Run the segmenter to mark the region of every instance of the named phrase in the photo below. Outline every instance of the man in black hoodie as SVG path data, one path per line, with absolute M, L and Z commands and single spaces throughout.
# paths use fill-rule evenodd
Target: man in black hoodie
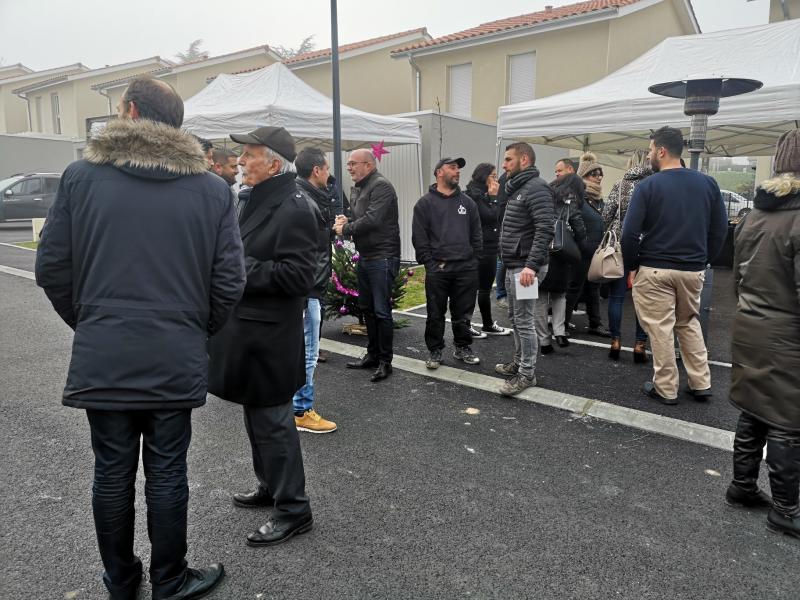
M 449 298 L 452 327 L 455 347 L 454 358 L 468 364 L 477 365 L 480 361 L 471 350 L 470 320 L 477 288 L 477 267 L 482 245 L 482 237 L 480 217 L 475 202 L 459 189 L 459 170 L 465 166 L 464 158 L 441 158 L 433 171 L 436 181 L 414 206 L 412 228 L 412 240 L 418 262 L 426 267 L 426 278 L 425 282 L 427 310 L 425 341 L 430 354 L 426 367 L 434 370 L 441 365 L 444 345 L 445 315 Z
M 501 225 L 500 248 L 501 257 L 507 268 L 506 288 L 508 293 L 509 315 L 514 332 L 515 352 L 512 362 L 496 364 L 495 371 L 510 378 L 501 387 L 499 391 L 502 395 L 512 396 L 537 383 L 534 372 L 538 348 L 538 342 L 534 322 L 536 299 L 517 299 L 516 279 L 523 288 L 533 285 L 536 280 L 543 281 L 546 275 L 549 261 L 549 247 L 553 237 L 554 221 L 554 192 L 540 176 L 535 164 L 535 153 L 528 143 L 520 142 L 509 145 L 506 149 L 503 166 L 508 176 L 505 188 L 508 198 L 507 208 Z

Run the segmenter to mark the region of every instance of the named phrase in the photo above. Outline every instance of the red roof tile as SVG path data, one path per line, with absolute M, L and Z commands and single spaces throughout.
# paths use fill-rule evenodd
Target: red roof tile
M 344 45 L 339 45 L 339 52 L 344 53 L 395 39 L 416 33 L 422 35 L 427 35 L 427 28 L 419 28 L 393 34 Z M 331 48 L 326 49 L 311 51 L 282 61 L 288 65 L 311 60 L 329 57 L 331 54 Z
M 430 40 L 410 45 L 393 51 L 393 54 L 406 52 L 453 42 L 456 42 L 491 34 L 499 33 L 532 26 L 550 21 L 586 14 L 604 9 L 621 7 L 633 4 L 640 0 L 589 0 L 562 6 L 554 7 L 536 12 L 485 23 L 472 28 Z

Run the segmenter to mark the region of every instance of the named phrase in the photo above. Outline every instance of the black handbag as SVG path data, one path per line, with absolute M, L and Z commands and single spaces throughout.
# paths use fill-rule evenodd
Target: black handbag
M 566 217 L 563 209 L 554 222 L 554 235 L 550 247 L 550 254 L 568 262 L 576 263 L 581 261 L 581 253 L 568 222 L 569 214 L 569 202 L 566 205 Z

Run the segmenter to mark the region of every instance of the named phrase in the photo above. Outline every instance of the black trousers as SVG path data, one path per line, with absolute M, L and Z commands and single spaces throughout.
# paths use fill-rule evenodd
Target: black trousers
M 140 451 L 140 438 L 143 442 L 141 452 L 145 476 L 145 492 L 147 507 L 147 527 L 152 549 L 150 571 L 154 599 L 172 595 L 183 585 L 186 575 L 188 483 L 186 458 L 191 436 L 191 409 L 181 410 L 128 411 L 87 410 L 95 462 L 92 504 L 99 549 L 105 570 L 103 579 L 113 598 L 133 598 L 142 574 L 142 563 L 133 551 L 135 482 Z
M 482 257 L 478 264 L 478 290 L 477 301 L 484 328 L 490 328 L 494 322 L 491 309 L 491 289 L 497 273 L 497 254 L 489 254 Z
M 599 284 L 589 282 L 587 278 L 589 267 L 591 263 L 591 257 L 583 257 L 580 263 L 571 265 L 571 272 L 566 297 L 567 304 L 566 308 L 565 323 L 570 323 L 576 304 L 582 300 L 586 302 L 586 310 L 590 328 L 599 327 L 602 323 L 600 307 Z
M 444 346 L 445 317 L 449 303 L 451 322 L 455 346 L 461 348 L 471 346 L 472 338 L 469 331 L 471 315 L 474 309 L 475 297 L 478 285 L 478 275 L 475 269 L 463 271 L 443 272 L 432 271 L 426 272 L 425 285 L 427 312 L 425 335 L 425 342 L 429 351 L 442 350 Z
M 756 491 L 759 471 L 765 445 L 767 446 L 766 460 L 769 470 L 770 487 L 774 506 L 777 511 L 785 515 L 797 515 L 800 511 L 800 432 L 793 432 L 774 428 L 751 415 L 742 412 L 738 422 L 734 440 L 733 461 L 733 482 L 744 490 Z
M 277 406 L 244 406 L 244 421 L 251 445 L 254 470 L 261 489 L 269 494 L 274 500 L 274 510 L 272 514 L 277 518 L 292 520 L 310 513 L 310 502 L 305 492 L 305 476 L 299 436 L 295 424 L 292 403 L 288 402 Z
M 362 311 L 368 335 L 367 355 L 385 362 L 391 363 L 393 356 L 393 338 L 394 324 L 392 314 L 392 290 L 399 271 L 400 258 L 376 259 L 366 259 L 362 258 L 359 262 L 357 268 L 357 277 L 359 293 L 358 303 Z

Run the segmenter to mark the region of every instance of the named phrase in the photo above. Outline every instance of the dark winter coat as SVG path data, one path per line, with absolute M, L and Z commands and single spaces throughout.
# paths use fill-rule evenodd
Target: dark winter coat
M 622 224 L 625 218 L 626 213 L 636 185 L 641 181 L 653 174 L 652 169 L 648 166 L 637 166 L 626 171 L 622 179 L 614 184 L 602 209 L 602 213 L 605 229 L 611 228 L 617 235 L 617 240 L 621 239 Z
M 554 192 L 541 177 L 536 167 L 530 167 L 514 175 L 506 182 L 505 189 L 508 199 L 505 215 L 502 222 L 499 247 L 503 263 L 510 269 L 525 267 L 538 271 L 549 262 L 549 249 L 553 236 L 554 216 Z
M 584 258 L 591 257 L 597 249 L 602 240 L 605 230 L 602 212 L 602 201 L 597 201 L 585 195 L 584 200 L 581 208 L 581 212 L 586 231 L 586 236 L 582 242 L 581 247 Z
M 391 183 L 377 171 L 373 171 L 370 175 L 355 184 L 351 191 L 350 201 L 351 209 L 351 220 L 343 227 L 343 236 L 352 237 L 356 247 L 363 259 L 400 258 L 400 243 L 398 201 L 396 193 Z
M 330 194 L 327 189 L 319 189 L 306 179 L 298 177 L 296 181 L 298 189 L 307 199 L 317 222 L 317 250 L 313 290 L 309 293 L 309 297 L 318 299 L 323 297 L 326 288 L 331 276 L 332 268 L 332 228 L 335 218 L 334 208 Z
M 481 186 L 473 181 L 469 181 L 465 193 L 474 201 L 478 209 L 481 223 L 482 243 L 482 257 L 497 255 L 499 235 L 499 222 L 498 218 L 499 210 L 497 199 L 488 195 L 488 187 L 485 185 Z
M 293 395 L 305 382 L 303 318 L 304 301 L 313 287 L 318 239 L 317 222 L 307 199 L 297 190 L 294 174 L 288 173 L 273 177 L 253 187 L 249 201 L 239 220 L 244 248 L 247 281 L 244 294 L 225 327 L 210 343 L 209 392 L 223 399 L 250 406 L 272 406 L 290 402 Z
M 437 190 L 437 186 L 433 183 L 428 192 L 414 205 L 412 227 L 412 243 L 415 249 L 417 262 L 426 266 L 427 272 L 440 271 L 461 271 L 477 269 L 482 247 L 480 216 L 475 202 L 457 187 L 453 193 L 446 196 Z
M 764 182 L 755 197 L 753 210 L 735 233 L 734 273 L 738 302 L 733 328 L 731 402 L 740 409 L 777 428 L 800 432 L 800 179 L 785 175 Z
M 62 402 L 67 406 L 104 410 L 150 410 L 192 408 L 205 404 L 208 371 L 207 338 L 221 329 L 244 286 L 243 254 L 231 191 L 222 179 L 207 171 L 207 163 L 195 138 L 177 129 L 145 120 L 116 119 L 87 143 L 85 159 L 69 164 L 62 177 L 56 199 L 50 210 L 37 253 L 36 278 L 62 319 L 75 330 L 72 356 Z
M 557 218 L 563 217 L 567 222 L 579 249 L 586 236 L 586 232 L 581 209 L 585 187 L 582 179 L 575 174 L 569 174 L 550 183 L 554 191 L 554 211 Z M 566 292 L 572 270 L 572 263 L 562 258 L 557 254 L 551 254 L 549 266 L 545 279 L 541 282 L 540 289 L 545 292 L 560 293 Z

